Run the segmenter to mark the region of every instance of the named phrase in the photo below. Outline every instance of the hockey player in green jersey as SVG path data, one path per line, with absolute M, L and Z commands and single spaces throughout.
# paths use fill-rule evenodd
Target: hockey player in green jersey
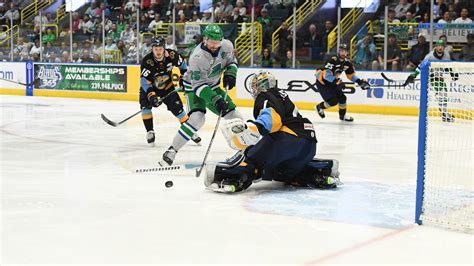
M 447 74 L 446 76 L 451 78 L 454 82 L 457 80 L 459 75 L 451 70 L 453 69 L 446 67 L 448 68 L 440 69 L 429 74 L 429 80 L 430 86 L 434 89 L 436 98 L 438 102 L 440 114 L 443 122 L 454 122 L 455 117 L 450 112 L 449 114 L 447 106 L 448 100 L 448 88 L 443 74 Z M 445 52 L 445 48 L 446 44 L 445 41 L 440 39 L 435 44 L 435 48 L 431 52 L 427 54 L 424 60 L 433 61 L 451 61 L 451 57 L 449 53 Z M 417 77 L 420 72 L 420 68 L 418 67 L 410 74 L 405 83 L 405 84 L 414 83 L 415 78 Z
M 204 41 L 195 48 L 191 54 L 189 60 L 189 68 L 184 77 L 183 81 L 188 108 L 189 121 L 179 131 L 180 138 L 175 138 L 172 144 L 169 148 L 163 155 L 163 160 L 171 165 L 175 158 L 176 154 L 184 145 L 205 123 L 205 114 L 207 109 L 213 113 L 221 116 L 226 119 L 242 118 L 231 98 L 227 95 L 226 90 L 230 90 L 234 88 L 236 84 L 236 76 L 238 68 L 237 60 L 234 54 L 234 48 L 232 42 L 224 38 L 223 30 L 217 24 L 209 24 L 204 30 Z M 221 86 L 222 81 L 223 89 Z

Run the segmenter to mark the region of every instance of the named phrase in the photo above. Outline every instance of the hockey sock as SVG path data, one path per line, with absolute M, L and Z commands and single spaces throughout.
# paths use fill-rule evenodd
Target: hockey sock
M 343 104 L 339 104 L 339 114 L 340 118 L 344 118 L 345 115 L 347 111 L 346 106 L 345 104 L 341 105 Z
M 204 124 L 205 120 L 205 113 L 197 111 L 192 113 L 189 118 L 186 122 L 182 123 L 177 133 L 174 138 L 171 146 L 177 151 L 179 151 L 192 137 Z
M 151 109 L 143 109 L 142 113 L 142 117 L 144 124 L 145 127 L 147 132 L 151 130 L 153 130 L 153 115 Z

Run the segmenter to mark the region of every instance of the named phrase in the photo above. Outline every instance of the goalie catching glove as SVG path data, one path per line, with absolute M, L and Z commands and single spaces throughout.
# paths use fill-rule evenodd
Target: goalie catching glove
M 260 139 L 260 134 L 257 129 L 256 125 L 251 122 L 245 122 L 239 118 L 231 119 L 225 121 L 225 123 L 221 129 L 221 131 L 230 147 L 236 150 L 245 150 L 249 146 L 256 144 Z

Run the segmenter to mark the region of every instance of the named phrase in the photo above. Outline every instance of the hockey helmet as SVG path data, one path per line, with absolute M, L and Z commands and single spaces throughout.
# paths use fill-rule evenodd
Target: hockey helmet
M 160 37 L 156 37 L 152 38 L 151 43 L 151 47 L 165 47 L 165 41 L 163 37 L 159 36 Z
M 274 75 L 267 71 L 259 71 L 259 72 L 253 75 L 251 82 L 251 93 L 254 99 L 255 98 L 257 97 L 259 93 L 269 91 L 267 90 L 272 89 L 276 87 L 276 79 Z
M 215 40 L 220 41 L 224 38 L 224 34 L 221 28 L 216 24 L 210 24 L 206 26 L 203 33 L 205 38 L 212 40 Z
M 348 51 L 349 50 L 349 46 L 345 43 L 341 43 L 339 47 L 339 49 L 343 49 Z

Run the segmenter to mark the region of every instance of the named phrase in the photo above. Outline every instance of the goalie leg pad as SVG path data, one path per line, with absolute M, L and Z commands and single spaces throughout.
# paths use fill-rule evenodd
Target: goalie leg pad
M 339 180 L 339 173 L 338 169 L 339 163 L 337 160 L 333 160 L 317 159 L 315 158 L 306 166 L 304 170 L 301 174 L 297 176 L 296 181 L 301 185 L 307 186 L 313 188 L 320 188 L 325 189 L 332 188 L 336 188 L 337 186 L 342 184 Z

